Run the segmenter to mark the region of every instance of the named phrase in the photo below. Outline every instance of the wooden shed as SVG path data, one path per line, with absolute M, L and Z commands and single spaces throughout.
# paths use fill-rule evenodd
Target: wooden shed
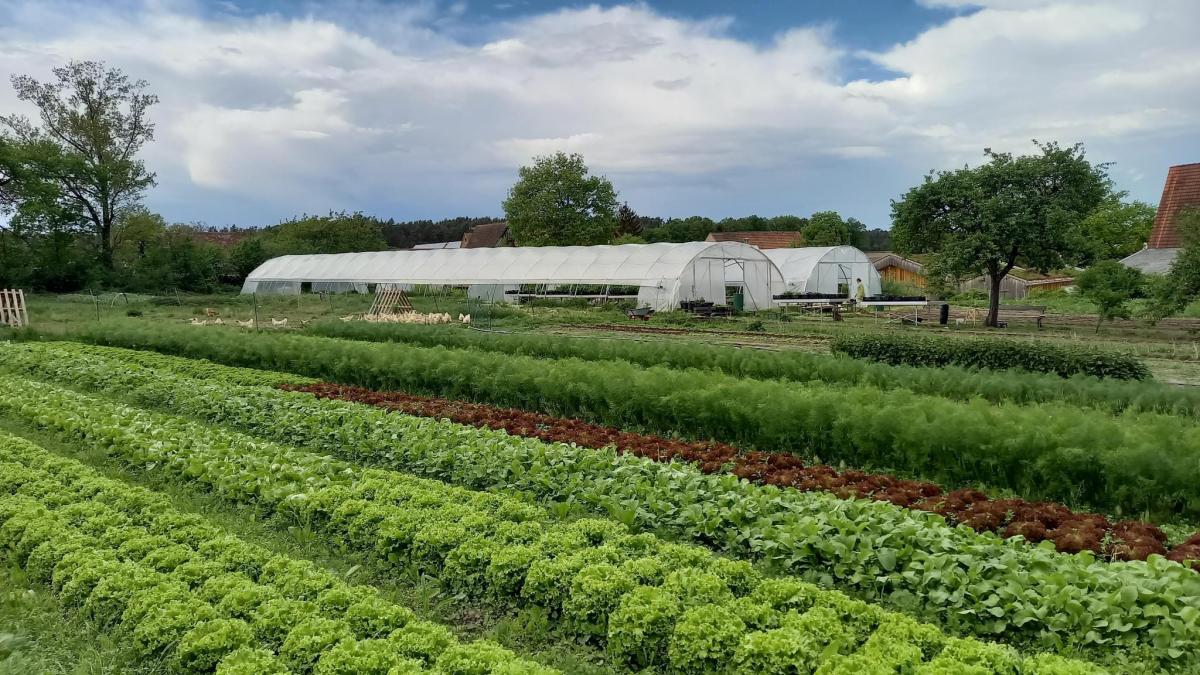
M 901 256 L 892 252 L 886 251 L 882 252 L 867 252 L 868 257 L 884 283 L 902 284 L 922 288 L 926 287 L 926 278 L 923 264 L 915 260 Z

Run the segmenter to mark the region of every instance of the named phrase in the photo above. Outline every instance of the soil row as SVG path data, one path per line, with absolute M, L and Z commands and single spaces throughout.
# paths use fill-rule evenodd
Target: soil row
M 418 416 L 438 418 L 482 428 L 503 430 L 512 435 L 593 448 L 613 447 L 623 452 L 664 462 L 675 460 L 693 463 L 705 473 L 732 473 L 749 481 L 809 491 L 825 491 L 844 498 L 868 498 L 943 515 L 949 522 L 1009 537 L 1021 535 L 1030 542 L 1052 541 L 1059 552 L 1072 553 L 1088 550 L 1107 560 L 1143 560 L 1155 553 L 1180 562 L 1189 561 L 1200 571 L 1200 531 L 1168 552 L 1164 531 L 1150 523 L 1129 520 L 1113 522 L 1101 514 L 1074 512 L 1063 504 L 1015 499 L 992 499 L 979 490 L 963 489 L 947 492 L 934 483 L 854 470 L 839 471 L 826 465 L 808 465 L 792 454 L 745 450 L 719 442 L 694 442 L 632 432 L 570 418 L 470 402 L 326 383 L 307 385 L 279 385 L 286 390 L 307 392 L 323 398 L 353 401 Z

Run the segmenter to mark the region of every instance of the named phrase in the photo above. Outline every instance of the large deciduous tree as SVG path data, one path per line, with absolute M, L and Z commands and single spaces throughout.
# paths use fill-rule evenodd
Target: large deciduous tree
M 511 189 L 503 205 L 508 224 L 517 244 L 524 246 L 567 245 L 593 245 L 609 243 L 617 228 L 617 206 L 616 193 L 611 182 L 602 176 L 590 176 L 582 155 L 559 152 L 553 155 L 536 157 L 532 166 L 520 167 L 518 181 Z
M 959 279 L 982 274 L 989 278 L 989 308 L 985 325 L 997 326 L 1001 282 L 1017 263 L 1046 273 L 1064 264 L 1071 255 L 1079 222 L 1101 204 L 1112 192 L 1106 165 L 1088 162 L 1082 144 L 1064 148 L 1054 143 L 1035 143 L 1041 153 L 1022 156 L 985 150 L 988 161 L 978 167 L 930 173 L 922 184 L 892 202 L 893 236 L 898 251 L 931 253 L 929 274 Z
M 158 97 L 146 92 L 147 82 L 129 79 L 122 71 L 94 61 L 73 61 L 65 66 L 53 69 L 54 81 L 41 82 L 27 75 L 13 76 L 12 83 L 18 98 L 37 107 L 38 123 L 19 115 L 0 116 L 0 205 L 8 210 L 16 222 L 45 231 L 61 231 L 68 226 L 81 227 L 95 236 L 103 265 L 112 269 L 115 225 L 122 212 L 137 205 L 145 189 L 153 185 L 155 177 L 135 155 L 153 136 L 153 127 L 146 114 Z

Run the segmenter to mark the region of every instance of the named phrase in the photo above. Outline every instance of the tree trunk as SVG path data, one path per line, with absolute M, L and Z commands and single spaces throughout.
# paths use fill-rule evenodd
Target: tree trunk
M 989 274 L 990 283 L 988 311 L 984 326 L 993 328 L 998 326 L 998 320 L 1000 293 L 1001 283 L 1004 275 L 996 274 Z
M 101 261 L 102 265 L 108 270 L 112 270 L 114 263 L 114 256 L 112 236 L 113 234 L 113 225 L 110 217 L 106 211 L 102 216 L 99 235 L 100 235 Z
M 1103 320 L 1103 314 L 1099 314 L 1095 330 L 1095 334 L 1099 335 L 1098 334 Z

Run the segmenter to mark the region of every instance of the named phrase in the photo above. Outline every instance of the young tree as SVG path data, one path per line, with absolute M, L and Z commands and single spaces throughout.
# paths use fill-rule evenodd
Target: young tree
M 1077 263 L 1083 265 L 1102 260 L 1119 260 L 1140 250 L 1149 237 L 1156 214 L 1156 208 L 1142 201 L 1123 202 L 1124 193 L 1115 193 L 1080 222 Z
M 630 237 L 638 237 L 642 232 L 642 218 L 625 202 L 619 207 L 617 217 L 618 225 L 615 233 L 618 238 L 627 236 Z
M 930 173 L 923 183 L 892 202 L 893 236 L 898 252 L 931 252 L 930 275 L 957 278 L 986 274 L 990 282 L 987 326 L 997 326 L 1001 282 L 1017 263 L 1046 273 L 1062 265 L 1072 250 L 1073 235 L 1080 221 L 1102 203 L 1111 191 L 1106 165 L 1089 163 L 1081 144 L 1065 149 L 1054 143 L 1036 144 L 1041 154 L 1020 156 L 984 150 L 989 162 L 977 167 Z
M 1131 314 L 1127 303 L 1141 290 L 1144 280 L 1140 270 L 1128 267 L 1114 260 L 1105 260 L 1097 263 L 1079 275 L 1076 281 L 1077 288 L 1082 295 L 1096 304 L 1098 308 L 1097 334 L 1103 321 L 1111 321 L 1117 318 L 1129 318 Z
M 612 239 L 617 226 L 617 208 L 616 193 L 610 181 L 603 177 L 590 175 L 581 155 L 559 152 L 554 155 L 537 157 L 532 166 L 520 167 L 518 181 L 511 189 L 503 206 L 510 229 L 518 245 L 524 246 L 605 244 Z
M 19 115 L 0 116 L 0 164 L 5 164 L 1 201 L 30 221 L 82 224 L 96 238 L 102 264 L 111 270 L 113 262 L 113 229 L 119 214 L 138 203 L 144 190 L 154 184 L 154 176 L 135 155 L 153 136 L 153 126 L 145 116 L 149 107 L 158 101 L 156 96 L 145 92 L 146 81 L 132 81 L 119 70 L 93 61 L 72 61 L 66 66 L 53 69 L 54 81 L 42 83 L 29 76 L 13 76 L 12 83 L 20 100 L 31 103 L 38 109 L 40 126 Z
M 851 228 L 836 211 L 823 211 L 812 214 L 805 225 L 801 229 L 804 245 L 813 247 L 842 245 L 851 243 Z

